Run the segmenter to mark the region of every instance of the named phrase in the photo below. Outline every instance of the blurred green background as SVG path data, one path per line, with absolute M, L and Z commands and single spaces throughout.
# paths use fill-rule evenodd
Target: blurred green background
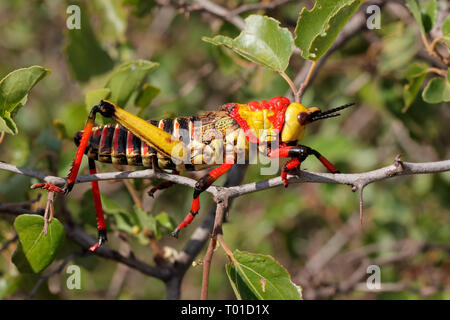
M 18 68 L 40 65 L 53 71 L 31 91 L 27 103 L 15 118 L 20 133 L 6 136 L 0 146 L 1 161 L 43 172 L 66 176 L 75 153 L 72 136 L 84 126 L 90 106 L 86 106 L 86 93 L 101 88 L 116 67 L 129 60 L 145 59 L 161 64 L 146 81 L 161 90 L 147 108 L 132 107 L 133 96 L 127 109 L 146 119 L 196 114 L 228 102 L 244 103 L 285 95 L 289 89 L 287 83 L 277 74 L 242 60 L 226 51 L 201 41 L 202 36 L 212 36 L 218 33 L 235 36 L 240 32 L 235 26 L 201 10 L 186 11 L 178 2 L 102 1 L 3 0 L 0 4 L 0 78 Z M 364 192 L 364 225 L 351 223 L 359 209 L 358 195 L 347 186 L 323 184 L 291 184 L 288 189 L 276 188 L 244 196 L 234 201 L 223 235 L 230 248 L 272 255 L 289 270 L 294 282 L 302 286 L 305 298 L 417 299 L 422 298 L 450 299 L 450 263 L 448 251 L 435 248 L 434 244 L 448 245 L 450 241 L 450 173 L 395 178 L 368 186 Z M 403 4 L 383 7 L 380 30 L 363 29 L 330 56 L 301 100 L 305 105 L 330 108 L 354 101 L 357 107 L 344 113 L 341 117 L 322 121 L 310 126 L 302 143 L 320 151 L 344 173 L 364 172 L 391 164 L 398 153 L 407 161 L 421 162 L 450 159 L 449 104 L 427 104 L 418 96 L 404 113 L 403 87 L 406 83 L 405 72 L 410 64 L 425 59 L 417 25 Z M 82 290 L 68 290 L 64 284 L 68 275 L 63 272 L 52 277 L 40 287 L 35 297 L 43 299 L 94 299 L 106 297 L 124 299 L 165 299 L 165 287 L 162 282 L 131 270 L 122 269 L 114 262 L 89 255 L 73 262 L 82 268 Z M 392 289 L 376 293 L 358 288 L 326 295 L 319 290 L 332 284 L 343 284 L 358 267 L 356 255 L 364 253 L 364 259 L 378 259 L 402 253 L 407 248 L 394 246 L 410 242 L 425 242 L 434 246 L 413 256 L 381 267 L 381 282 L 391 284 Z M 0 254 L 0 298 L 21 299 L 29 294 L 39 276 L 20 273 L 11 262 L 13 244 Z M 154 216 L 164 211 L 178 223 L 189 210 L 192 190 L 182 185 L 157 194 L 155 202 L 143 197 L 145 205 Z M 38 192 L 28 188 L 38 180 L 0 171 L 0 203 L 22 201 L 35 198 Z M 95 217 L 88 184 L 77 186 L 68 198 L 69 208 L 82 227 L 91 235 L 95 235 Z M 211 299 L 235 299 L 224 269 L 227 258 L 222 250 L 217 250 L 212 263 L 210 293 Z M 271 15 L 293 31 L 301 7 L 312 5 L 312 1 L 294 1 L 272 10 L 246 12 Z M 343 233 L 344 241 L 335 256 L 314 275 L 307 274 L 307 265 L 328 241 L 341 241 L 338 232 Z M 203 194 L 200 214 L 192 226 L 184 231 L 178 240 L 163 235 L 158 244 L 180 250 L 212 204 L 210 194 Z M 200 292 L 202 268 L 196 265 L 186 273 L 182 286 L 182 299 L 198 299 Z M 132 211 L 133 201 L 124 185 L 117 183 L 101 183 L 102 192 L 128 211 Z M 81 6 L 81 32 L 73 34 L 66 28 L 67 8 L 71 3 Z M 153 255 L 152 247 L 135 237 L 130 237 L 130 244 L 136 256 L 151 263 Z M 13 237 L 12 217 L 3 214 L 0 218 L 0 244 Z M 252 164 L 247 171 L 243 182 L 259 181 L 270 177 L 259 175 L 260 167 Z M 293 55 L 287 73 L 294 77 L 305 61 L 298 55 Z M 216 2 L 230 9 L 256 1 L 222 0 Z M 302 168 L 313 171 L 324 171 L 316 159 L 307 159 Z M 108 246 L 120 250 L 123 246 L 115 232 L 111 231 Z M 77 248 L 68 241 L 60 254 L 61 258 Z M 141 192 L 149 181 L 134 181 L 134 187 Z M 100 172 L 116 170 L 111 166 L 99 164 Z M 120 278 L 118 290 L 111 283 Z M 43 197 L 36 207 L 46 206 Z M 55 126 L 55 119 L 65 128 Z M 81 172 L 87 173 L 85 161 Z M 117 230 L 117 225 L 113 223 L 110 229 Z

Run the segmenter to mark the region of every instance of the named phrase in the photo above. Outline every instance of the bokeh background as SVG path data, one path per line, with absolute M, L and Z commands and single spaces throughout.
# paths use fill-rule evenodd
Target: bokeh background
M 6 135 L 0 146 L 1 161 L 43 172 L 66 176 L 75 152 L 72 136 L 84 126 L 90 106 L 85 105 L 86 92 L 102 87 L 114 68 L 128 60 L 145 59 L 161 64 L 146 81 L 161 91 L 146 109 L 127 108 L 147 119 L 196 114 L 228 102 L 245 102 L 286 95 L 290 88 L 280 76 L 202 41 L 200 37 L 224 34 L 235 37 L 241 31 L 234 25 L 187 2 L 163 0 L 159 1 L 51 1 L 2 0 L 0 6 L 0 77 L 18 68 L 40 65 L 53 71 L 33 89 L 26 104 L 15 118 L 19 128 L 19 135 Z M 450 299 L 450 173 L 393 178 L 368 186 L 364 191 L 364 224 L 359 226 L 359 197 L 349 186 L 325 184 L 293 184 L 286 189 L 276 188 L 244 196 L 234 201 L 223 233 L 230 248 L 272 255 L 290 271 L 293 281 L 303 287 L 304 298 L 315 299 L 393 299 Z M 376 30 L 363 29 L 332 53 L 321 67 L 302 100 L 305 105 L 329 108 L 356 101 L 357 108 L 343 112 L 342 117 L 321 121 L 311 126 L 302 143 L 320 151 L 344 173 L 354 173 L 367 171 L 391 164 L 398 153 L 407 161 L 421 162 L 450 159 L 449 104 L 426 104 L 419 95 L 405 113 L 403 95 L 407 66 L 417 61 L 439 66 L 424 50 L 417 25 L 403 1 L 391 1 L 382 7 L 381 28 Z M 44 299 L 166 299 L 165 286 L 161 281 L 95 256 L 84 256 L 73 261 L 82 268 L 82 290 L 68 290 L 64 284 L 68 275 L 64 272 L 55 274 L 40 286 L 34 297 Z M 15 243 L 0 252 L 0 298 L 19 299 L 29 296 L 40 275 L 21 274 L 11 261 Z M 153 215 L 165 212 L 177 222 L 189 211 L 192 190 L 184 186 L 176 186 L 158 194 L 154 202 L 143 196 L 144 207 Z M 76 221 L 90 234 L 95 235 L 95 217 L 88 184 L 77 186 L 66 201 Z M 36 197 L 38 192 L 28 189 L 37 180 L 0 171 L 0 203 L 25 201 Z M 213 299 L 235 299 L 225 272 L 226 257 L 222 250 L 217 250 L 212 265 L 209 296 Z M 314 1 L 287 1 L 273 9 L 244 12 L 241 17 L 254 13 L 271 15 L 293 32 L 301 7 L 312 7 Z M 159 245 L 180 250 L 213 203 L 209 194 L 203 194 L 200 215 L 177 241 L 166 235 L 158 241 Z M 100 184 L 103 193 L 128 211 L 132 211 L 133 199 L 122 182 Z M 181 299 L 198 299 L 200 292 L 202 267 L 193 265 L 184 276 Z M 71 4 L 79 4 L 82 14 L 82 32 L 73 37 L 66 26 L 67 8 Z M 383 290 L 367 291 L 365 264 L 380 264 Z M 151 263 L 154 251 L 148 243 L 128 234 L 127 240 L 136 256 Z M 0 214 L 0 244 L 13 237 L 12 216 Z M 110 220 L 110 247 L 122 250 L 124 246 L 115 222 Z M 245 174 L 244 183 L 270 178 L 260 175 L 260 167 L 252 164 Z M 297 53 L 292 58 L 287 73 L 294 78 L 305 62 Z M 221 0 L 215 2 L 231 10 L 257 1 Z M 304 170 L 324 171 L 314 158 L 303 163 Z M 78 248 L 68 240 L 60 254 L 60 260 Z M 141 193 L 151 181 L 134 181 L 133 187 Z M 116 170 L 108 165 L 99 165 L 101 172 Z M 45 206 L 45 195 L 33 208 Z M 81 171 L 87 173 L 85 162 Z

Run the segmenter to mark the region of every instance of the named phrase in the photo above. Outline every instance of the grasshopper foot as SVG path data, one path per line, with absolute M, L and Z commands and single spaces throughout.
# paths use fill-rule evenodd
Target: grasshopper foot
M 105 229 L 103 229 L 98 231 L 98 242 L 89 248 L 89 251 L 94 252 L 98 249 L 98 247 L 102 246 L 107 240 L 107 233 Z
M 61 188 L 52 184 L 46 183 L 38 183 L 31 186 L 31 189 L 35 189 L 39 188 L 58 193 L 67 193 L 66 188 Z

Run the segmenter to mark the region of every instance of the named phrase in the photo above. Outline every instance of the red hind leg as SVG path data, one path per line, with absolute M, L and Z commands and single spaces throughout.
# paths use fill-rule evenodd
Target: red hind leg
M 96 211 L 96 216 L 98 235 L 98 242 L 89 248 L 90 251 L 94 251 L 105 242 L 106 242 L 107 238 L 106 225 L 101 201 L 98 181 L 92 181 L 91 183 L 95 209 Z M 94 159 L 89 159 L 89 164 L 90 174 L 96 174 L 97 172 Z
M 174 185 L 174 183 L 169 181 L 165 181 L 153 187 L 148 193 L 149 196 L 154 197 L 154 193 L 158 190 L 161 190 L 166 189 Z M 175 170 L 172 170 L 172 174 L 179 175 L 179 172 Z
M 234 163 L 225 163 L 214 169 L 204 176 L 197 182 L 195 187 L 191 209 L 184 219 L 171 234 L 175 237 L 178 237 L 178 233 L 179 233 L 181 229 L 187 227 L 193 220 L 198 213 L 200 208 L 199 195 L 204 191 L 221 176 L 231 169 Z

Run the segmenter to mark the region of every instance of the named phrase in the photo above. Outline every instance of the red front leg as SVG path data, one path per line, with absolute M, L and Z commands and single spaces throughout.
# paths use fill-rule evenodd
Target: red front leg
M 311 154 L 315 156 L 325 167 L 331 174 L 340 173 L 338 169 L 329 161 L 317 151 L 311 148 L 301 145 L 296 146 L 283 146 L 278 149 L 273 150 L 267 155 L 270 157 L 290 157 L 294 158 L 287 163 L 282 170 L 281 177 L 283 181 L 286 188 L 288 186 L 287 173 L 291 171 L 297 167 Z
M 77 177 L 82 160 L 84 154 L 95 122 L 95 115 L 99 110 L 97 106 L 91 110 L 82 135 L 69 175 L 68 175 L 66 184 L 62 189 L 56 186 L 48 183 L 41 183 L 33 185 L 32 188 L 40 188 L 55 192 L 68 194 L 72 189 Z M 100 197 L 99 189 L 97 180 L 91 182 L 97 219 L 98 238 L 98 242 L 89 249 L 90 251 L 94 251 L 107 240 L 106 233 L 106 226 L 102 207 Z M 96 174 L 95 162 L 89 158 L 89 165 L 91 174 Z

